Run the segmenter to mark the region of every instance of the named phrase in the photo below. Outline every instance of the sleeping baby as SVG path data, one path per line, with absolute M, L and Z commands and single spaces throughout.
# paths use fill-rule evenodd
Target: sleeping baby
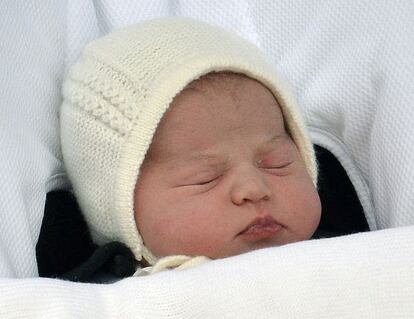
M 273 66 L 255 46 L 232 33 L 204 23 L 184 18 L 168 18 L 154 20 L 119 30 L 93 42 L 86 47 L 77 63 L 71 68 L 63 88 L 64 99 L 60 115 L 63 158 L 72 187 L 95 243 L 101 245 L 118 240 L 130 249 L 139 266 L 138 273 L 152 273 L 160 269 L 192 266 L 208 260 L 232 256 L 267 247 L 278 246 L 311 238 L 320 221 L 321 207 L 316 188 L 317 171 L 314 152 L 304 124 L 291 94 L 275 71 Z

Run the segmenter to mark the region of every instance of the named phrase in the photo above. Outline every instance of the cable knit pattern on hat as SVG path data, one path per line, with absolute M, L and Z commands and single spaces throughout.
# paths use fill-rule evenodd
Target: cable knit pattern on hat
M 119 30 L 89 44 L 84 50 L 79 60 L 70 70 L 63 87 L 64 99 L 60 115 L 62 152 L 69 177 L 83 213 L 96 243 L 101 244 L 115 240 L 125 243 L 133 252 L 137 260 L 144 259 L 153 265 L 157 260 L 145 246 L 137 229 L 134 216 L 134 191 L 140 168 L 159 122 L 175 96 L 194 80 L 207 73 L 218 71 L 230 71 L 244 74 L 261 82 L 271 90 L 280 104 L 289 130 L 304 160 L 310 176 L 316 184 L 316 167 L 313 149 L 292 95 L 276 74 L 273 67 L 255 46 L 236 35 L 220 28 L 186 18 L 165 18 L 151 21 Z

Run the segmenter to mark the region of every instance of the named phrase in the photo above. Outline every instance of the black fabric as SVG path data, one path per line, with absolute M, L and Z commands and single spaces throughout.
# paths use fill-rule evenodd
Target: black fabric
M 369 229 L 367 221 L 363 212 L 363 209 L 355 190 L 344 169 L 334 155 L 327 150 L 319 146 L 315 145 L 315 150 L 318 163 L 319 172 L 318 179 L 318 192 L 321 200 L 322 208 L 321 220 L 316 235 L 329 234 L 337 236 L 360 232 L 368 231 Z
M 88 228 L 81 213 L 75 198 L 70 191 L 52 191 L 47 194 L 43 220 L 38 241 L 36 247 L 36 255 L 37 259 L 39 276 L 44 277 L 58 277 L 85 262 L 92 254 L 96 248 L 91 239 Z
M 88 229 L 80 210 L 72 193 L 68 191 L 54 191 L 47 194 L 45 209 L 39 238 L 36 248 L 39 275 L 43 277 L 57 277 L 69 280 L 87 282 L 92 281 L 93 277 L 101 271 L 107 272 L 117 277 L 131 276 L 136 266 L 136 262 L 131 251 L 123 244 L 114 242 L 98 247 L 92 242 Z M 322 205 L 322 213 L 320 225 L 312 238 L 322 238 L 339 236 L 369 230 L 362 208 L 355 191 L 344 169 L 331 153 L 319 146 L 315 146 L 319 169 L 318 190 Z
M 80 282 L 88 282 L 100 272 L 105 272 L 116 277 L 125 277 L 130 276 L 134 273 L 137 263 L 130 249 L 123 244 L 118 242 L 111 242 L 102 246 L 96 246 L 92 241 L 88 228 L 73 194 L 69 191 L 52 191 L 47 194 L 45 209 L 39 238 L 36 248 L 36 254 L 38 266 L 39 276 L 44 277 L 51 277 Z
M 60 276 L 58 278 L 79 282 L 89 282 L 101 272 L 107 273 L 119 278 L 132 276 L 136 269 L 137 263 L 131 250 L 122 243 L 118 242 L 111 242 L 97 248 L 87 260 L 74 269 Z

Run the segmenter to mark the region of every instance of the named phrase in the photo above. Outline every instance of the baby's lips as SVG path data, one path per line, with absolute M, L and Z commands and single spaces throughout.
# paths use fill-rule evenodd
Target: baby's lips
M 270 238 L 276 235 L 282 227 L 282 225 L 278 223 L 275 219 L 270 216 L 263 217 L 257 217 L 241 232 L 238 235 L 248 241 L 255 241 L 263 239 Z
M 242 234 L 252 234 L 264 231 L 273 232 L 279 230 L 281 227 L 281 225 L 276 223 L 269 223 L 265 224 L 261 224 L 253 225 L 249 227 L 244 231 L 243 230 Z

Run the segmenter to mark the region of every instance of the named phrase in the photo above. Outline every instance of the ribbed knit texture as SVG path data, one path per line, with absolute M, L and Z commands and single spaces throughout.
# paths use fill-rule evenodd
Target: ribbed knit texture
M 64 99 L 60 116 L 62 153 L 69 177 L 80 206 L 95 241 L 100 245 L 115 240 L 124 243 L 131 248 L 138 260 L 144 259 L 153 265 L 156 259 L 143 244 L 134 219 L 134 191 L 140 168 L 159 122 L 175 96 L 194 80 L 207 73 L 217 71 L 231 71 L 245 74 L 261 82 L 271 90 L 281 106 L 286 124 L 315 184 L 317 174 L 315 155 L 302 118 L 297 108 L 295 100 L 287 87 L 277 74 L 271 62 L 253 45 L 235 34 L 205 23 L 186 18 L 163 18 L 125 28 L 93 42 L 86 47 L 77 63 L 71 68 L 63 89 Z
M 92 285 L 33 278 L 37 273 L 34 249 L 41 224 L 46 192 L 62 186 L 64 180 L 57 133 L 61 83 L 65 68 L 78 58 L 80 49 L 93 39 L 123 26 L 160 16 L 185 15 L 219 25 L 238 33 L 258 45 L 291 83 L 311 130 L 312 141 L 330 149 L 341 161 L 355 186 L 372 230 L 414 224 L 413 162 L 414 158 L 413 128 L 414 74 L 414 4 L 410 1 L 328 1 L 310 0 L 246 1 L 242 0 L 180 1 L 135 1 L 103 0 L 37 1 L 0 1 L 0 4 L 0 202 L 0 318 L 243 318 L 413 318 L 413 228 L 399 228 L 314 242 L 305 242 L 218 261 L 183 272 L 169 272 L 147 277 L 127 279 L 114 285 Z

